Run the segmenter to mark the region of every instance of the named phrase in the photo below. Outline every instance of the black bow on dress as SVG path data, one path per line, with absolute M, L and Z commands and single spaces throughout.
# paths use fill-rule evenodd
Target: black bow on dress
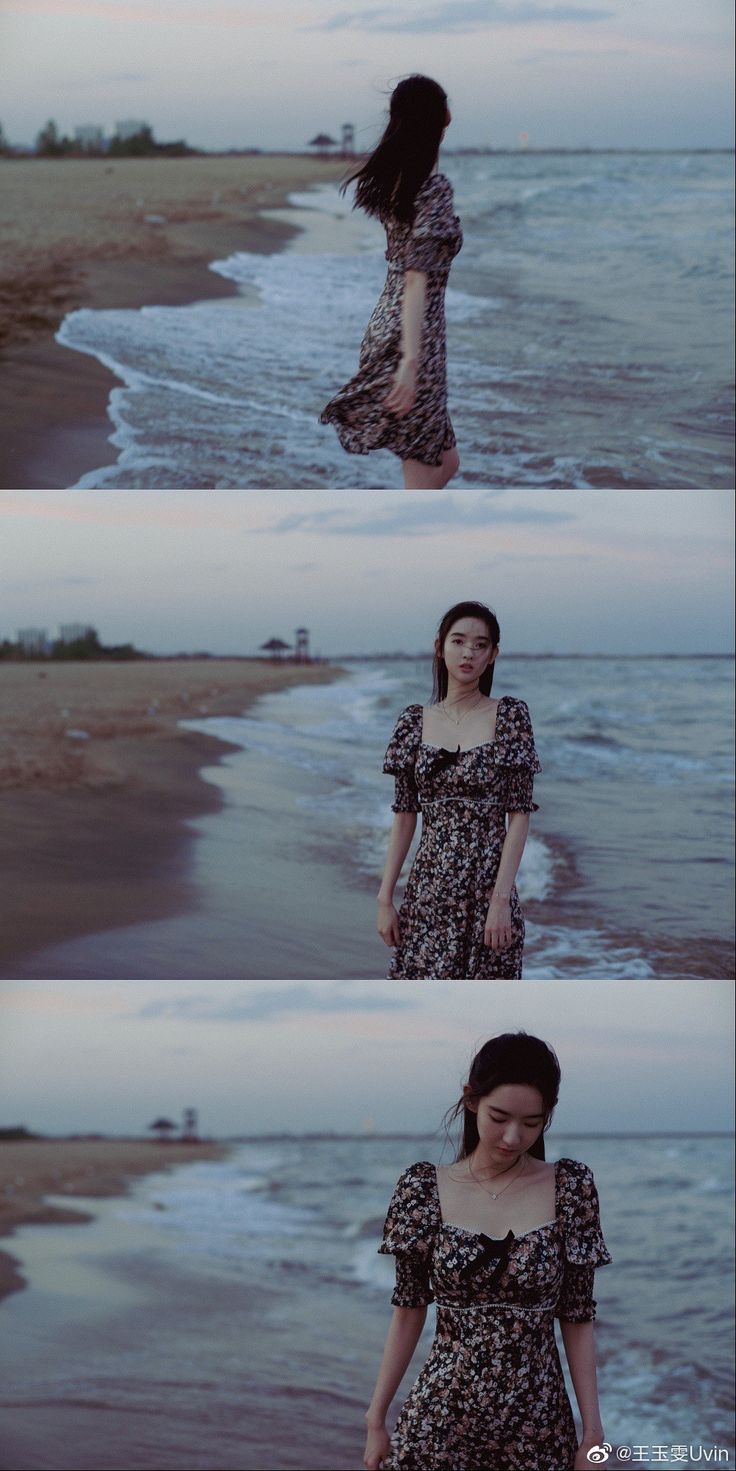
M 450 766 L 457 764 L 461 751 L 460 745 L 458 745 L 457 750 L 453 751 L 443 748 L 437 748 L 434 752 L 428 764 L 429 768 L 429 773 L 433 774 Z
M 483 1233 L 478 1233 L 477 1240 L 480 1244 L 480 1248 L 474 1254 L 472 1258 L 462 1270 L 461 1275 L 465 1276 L 477 1270 L 480 1265 L 489 1266 L 495 1262 L 496 1264 L 487 1286 L 494 1286 L 506 1270 L 508 1265 L 510 1250 L 515 1239 L 513 1231 L 509 1230 L 505 1238 L 501 1239 L 491 1238 Z

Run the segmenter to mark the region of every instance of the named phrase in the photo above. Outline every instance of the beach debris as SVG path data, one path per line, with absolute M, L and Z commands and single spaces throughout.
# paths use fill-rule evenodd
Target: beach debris
M 90 740 L 90 736 L 89 732 L 80 729 L 70 728 L 65 731 L 66 737 L 73 740 L 82 741 Z
M 147 214 L 143 217 L 145 222 L 158 226 L 165 225 L 167 222 L 167 217 L 159 214 Z

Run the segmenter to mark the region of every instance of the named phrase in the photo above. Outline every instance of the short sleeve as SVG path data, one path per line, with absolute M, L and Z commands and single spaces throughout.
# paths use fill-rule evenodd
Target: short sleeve
M 504 769 L 505 783 L 505 812 L 531 813 L 539 809 L 533 798 L 534 777 L 541 769 L 534 742 L 534 736 L 528 707 L 524 701 L 509 698 L 503 701 L 502 712 L 497 720 L 497 760 Z
M 561 1222 L 564 1239 L 564 1272 L 555 1315 L 562 1320 L 572 1322 L 594 1321 L 596 1314 L 596 1303 L 593 1293 L 595 1268 L 612 1263 L 612 1259 L 606 1247 L 601 1228 L 598 1196 L 592 1172 L 587 1166 L 577 1161 L 563 1159 L 558 1162 L 558 1218 Z
M 415 204 L 415 218 L 403 254 L 405 270 L 415 270 L 429 273 L 444 263 L 444 248 L 447 240 L 455 234 L 457 228 L 452 206 L 453 202 L 452 186 L 444 175 L 438 174 L 430 176 L 418 193 Z
M 422 706 L 409 706 L 399 717 L 384 757 L 383 772 L 395 777 L 395 793 L 392 808 L 394 812 L 421 812 L 421 806 L 415 778 L 415 759 L 421 733 Z
M 391 1300 L 394 1307 L 423 1307 L 434 1301 L 431 1280 L 431 1257 L 439 1223 L 433 1166 L 426 1161 L 412 1166 L 403 1173 L 396 1185 L 387 1214 L 379 1254 L 395 1256 L 396 1284 Z

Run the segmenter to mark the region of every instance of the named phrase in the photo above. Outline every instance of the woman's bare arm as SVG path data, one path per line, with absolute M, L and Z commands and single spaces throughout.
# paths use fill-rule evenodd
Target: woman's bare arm
M 426 1317 L 427 1307 L 411 1308 L 395 1307 L 390 1325 L 374 1393 L 366 1415 L 368 1430 L 364 1464 L 368 1471 L 376 1471 L 389 1452 L 389 1439 L 385 1426 L 386 1415 L 410 1362 L 422 1332 Z
M 387 856 L 382 880 L 378 895 L 378 930 L 387 945 L 392 946 L 400 943 L 398 917 L 393 902 L 394 890 L 412 841 L 416 827 L 417 814 L 413 812 L 395 812 L 389 840 Z
M 401 313 L 401 335 L 400 346 L 401 356 L 392 387 L 385 401 L 385 407 L 398 417 L 404 417 L 414 404 L 426 300 L 427 276 L 423 271 L 406 270 L 404 278 Z
M 575 1471 L 590 1466 L 585 1454 L 591 1447 L 602 1442 L 603 1432 L 598 1397 L 593 1322 L 574 1323 L 561 1320 L 560 1325 L 566 1355 L 582 1422 L 581 1440 L 575 1462 Z
M 529 814 L 514 811 L 508 815 L 508 826 L 495 883 L 492 892 L 486 921 L 484 941 L 491 949 L 499 950 L 512 943 L 510 897 L 526 842 L 529 828 Z

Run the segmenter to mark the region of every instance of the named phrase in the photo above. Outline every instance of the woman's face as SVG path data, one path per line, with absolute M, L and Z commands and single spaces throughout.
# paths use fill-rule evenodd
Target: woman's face
M 461 685 L 471 686 L 478 681 L 483 673 L 494 661 L 499 649 L 493 645 L 489 629 L 482 619 L 467 616 L 453 624 L 446 637 L 441 650 L 449 675 Z
M 498 1086 L 476 1103 L 466 1102 L 477 1114 L 478 1131 L 482 1153 L 489 1163 L 509 1166 L 530 1148 L 542 1132 L 545 1121 L 544 1105 L 541 1093 L 533 1086 L 516 1084 Z

